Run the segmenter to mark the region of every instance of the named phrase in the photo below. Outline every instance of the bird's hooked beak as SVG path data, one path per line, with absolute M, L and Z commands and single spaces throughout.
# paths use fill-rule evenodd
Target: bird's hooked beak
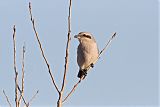
M 78 38 L 78 35 L 75 35 L 74 38 Z

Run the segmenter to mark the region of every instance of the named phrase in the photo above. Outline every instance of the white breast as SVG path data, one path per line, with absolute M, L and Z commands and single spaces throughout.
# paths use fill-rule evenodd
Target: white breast
M 85 69 L 87 67 L 97 59 L 98 55 L 98 49 L 97 45 L 95 41 L 81 41 L 78 47 L 77 52 L 77 62 L 80 68 L 81 69 Z

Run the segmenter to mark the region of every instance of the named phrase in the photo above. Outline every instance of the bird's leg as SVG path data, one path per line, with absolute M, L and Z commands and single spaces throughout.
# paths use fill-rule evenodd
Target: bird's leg
M 90 65 L 93 69 L 94 65 L 92 62 Z

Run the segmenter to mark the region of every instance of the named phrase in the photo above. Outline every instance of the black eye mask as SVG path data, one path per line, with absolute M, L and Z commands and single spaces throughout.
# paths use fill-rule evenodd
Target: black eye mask
M 91 36 L 84 34 L 83 35 L 83 36 L 88 38 L 91 39 Z

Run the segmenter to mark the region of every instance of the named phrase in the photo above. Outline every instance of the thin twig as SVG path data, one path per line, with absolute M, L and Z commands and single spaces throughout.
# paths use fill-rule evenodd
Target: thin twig
M 3 93 L 9 105 L 9 107 L 12 107 L 11 103 L 10 103 L 9 99 L 4 90 L 3 89 Z
M 99 54 L 98 59 L 100 58 L 100 57 L 109 46 L 112 41 L 116 35 L 116 32 L 114 33 L 113 34 L 110 38 L 106 45 L 101 51 Z
M 64 99 L 62 102 L 65 102 L 70 95 L 75 91 L 82 79 L 83 78 L 79 79 L 79 81 L 74 85 L 72 89 L 69 93 Z
M 59 90 L 55 82 L 54 78 L 52 74 L 52 72 L 50 68 L 50 66 L 46 57 L 45 56 L 41 43 L 38 35 L 38 32 L 36 31 L 35 22 L 32 15 L 31 3 L 29 1 L 29 11 L 31 19 L 32 25 L 36 38 L 38 42 L 41 53 L 46 64 L 48 68 L 48 71 L 52 80 L 52 82 L 56 89 L 59 94 Z
M 115 32 L 108 41 L 104 48 L 101 50 L 98 56 L 98 58 L 92 63 L 95 64 L 97 62 L 100 57 L 108 47 L 111 42 L 116 35 L 116 32 Z M 64 98 L 63 102 L 65 102 L 69 96 L 73 93 L 81 81 L 83 77 L 74 85 L 74 86 L 67 96 Z M 87 68 L 87 70 L 89 70 L 91 66 L 90 64 Z
M 35 94 L 33 96 L 29 101 L 27 105 L 29 106 L 30 104 L 36 97 L 39 92 L 39 90 L 37 90 Z
M 19 101 L 17 102 L 19 102 L 19 106 L 20 106 L 22 98 L 23 95 L 24 97 L 24 65 L 25 51 L 25 44 L 24 44 L 22 52 L 22 79 L 21 88 L 22 94 L 21 92 L 22 96 L 19 97 Z
M 66 52 L 65 59 L 64 72 L 62 85 L 61 90 L 59 93 L 59 98 L 57 102 L 57 107 L 61 107 L 62 106 L 62 102 L 63 98 L 62 100 L 64 90 L 66 85 L 66 77 L 68 69 L 69 63 L 69 52 L 71 37 L 71 12 L 72 0 L 69 0 L 69 8 L 68 23 L 68 32 L 67 37 Z
M 70 35 L 71 31 L 71 10 L 72 0 L 70 0 L 69 9 L 68 23 L 68 33 L 67 37 L 68 37 L 67 41 L 66 50 L 65 63 L 65 67 L 64 65 L 65 69 L 64 67 L 64 73 L 62 86 L 61 91 L 64 91 L 64 89 L 66 81 L 66 75 L 68 70 L 69 60 L 69 52 L 71 37 Z
M 13 38 L 14 52 L 14 64 L 15 78 L 15 97 L 16 107 L 18 107 L 18 87 L 17 89 L 18 81 L 18 74 L 16 66 L 16 28 L 14 24 L 13 31 Z

